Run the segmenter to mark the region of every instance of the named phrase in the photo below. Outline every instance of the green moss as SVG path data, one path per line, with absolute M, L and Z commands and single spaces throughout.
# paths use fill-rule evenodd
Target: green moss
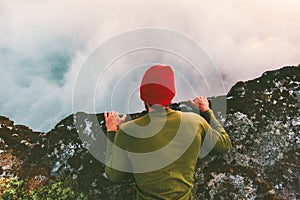
M 64 178 L 66 179 L 58 178 L 48 182 L 44 185 L 35 189 L 28 191 L 27 186 L 28 183 L 27 180 L 21 180 L 20 178 L 16 177 L 17 178 L 3 179 L 0 182 L 0 198 L 4 200 L 15 200 L 20 199 L 27 200 L 38 200 L 42 199 L 51 200 L 69 200 L 67 199 L 81 200 L 88 199 L 86 195 L 78 190 L 78 184 L 70 178 Z

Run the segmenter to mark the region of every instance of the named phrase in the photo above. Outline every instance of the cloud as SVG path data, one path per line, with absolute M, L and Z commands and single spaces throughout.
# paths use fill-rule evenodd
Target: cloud
M 183 2 L 165 1 L 101 1 L 91 0 L 83 2 L 78 0 L 28 1 L 14 0 L 10 1 L 0 0 L 0 78 L 1 82 L 0 115 L 7 115 L 18 123 L 27 124 L 35 130 L 47 131 L 63 118 L 72 112 L 72 94 L 78 71 L 88 57 L 101 43 L 122 32 L 141 27 L 159 27 L 174 30 L 182 33 L 193 39 L 204 48 L 217 67 L 224 78 L 225 89 L 227 92 L 236 81 L 251 79 L 261 75 L 265 70 L 274 69 L 286 65 L 298 65 L 300 56 L 300 32 L 298 28 L 300 3 L 296 0 L 279 1 L 275 0 L 241 2 L 234 0 L 224 2 L 219 0 L 209 1 L 199 0 L 192 0 Z M 112 72 L 98 87 L 96 110 L 100 112 L 111 107 L 111 101 L 101 97 L 115 87 L 114 108 L 119 109 L 117 92 L 131 79 L 130 83 L 126 87 L 131 89 L 123 93 L 133 101 L 126 100 L 132 110 L 142 108 L 142 104 L 138 106 L 133 105 L 138 101 L 138 91 L 139 77 L 143 70 L 135 74 L 129 73 L 131 59 L 143 59 L 142 53 L 114 63 L 119 72 Z M 128 74 L 118 83 L 122 86 L 116 88 L 114 84 L 124 74 Z M 181 92 L 177 99 L 182 100 L 185 94 Z M 160 60 L 171 60 L 169 54 Z M 86 98 L 81 97 L 82 104 L 87 104 Z M 175 63 L 180 71 L 180 60 Z

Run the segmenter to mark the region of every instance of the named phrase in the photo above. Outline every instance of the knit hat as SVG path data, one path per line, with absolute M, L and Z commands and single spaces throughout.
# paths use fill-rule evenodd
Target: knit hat
M 141 85 L 140 88 L 140 98 L 145 102 L 153 105 L 158 104 L 164 106 L 170 104 L 175 95 L 174 73 L 173 72 L 172 68 L 169 66 L 155 65 L 147 69 L 142 79 Z

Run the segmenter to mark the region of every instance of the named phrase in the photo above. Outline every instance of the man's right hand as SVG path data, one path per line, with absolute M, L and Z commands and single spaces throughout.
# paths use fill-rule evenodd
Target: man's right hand
M 107 127 L 107 131 L 112 131 L 117 132 L 118 129 L 121 124 L 125 121 L 126 117 L 126 115 L 123 115 L 122 118 L 120 118 L 117 112 L 108 112 L 110 113 L 105 112 L 104 114 L 106 129 Z
M 189 101 L 195 108 L 200 110 L 201 112 L 205 112 L 209 110 L 210 110 L 209 103 L 206 97 L 202 96 L 198 96 L 193 99 L 195 100 L 189 99 Z

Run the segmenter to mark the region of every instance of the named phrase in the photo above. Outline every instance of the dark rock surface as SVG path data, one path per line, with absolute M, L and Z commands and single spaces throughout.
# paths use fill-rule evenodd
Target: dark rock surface
M 200 199 L 300 199 L 300 155 L 300 66 L 296 67 L 285 67 L 278 70 L 265 72 L 262 76 L 256 79 L 244 82 L 239 82 L 231 88 L 227 96 L 211 98 L 212 108 L 232 138 L 233 148 L 230 153 L 223 155 L 210 155 L 198 161 L 195 177 L 195 182 L 193 190 L 194 195 Z M 50 179 L 55 176 L 70 176 L 78 181 L 83 192 L 90 193 L 96 199 L 130 199 L 134 189 L 134 184 L 132 180 L 126 180 L 122 183 L 114 184 L 107 181 L 103 175 L 104 165 L 97 159 L 103 159 L 105 148 L 105 130 L 103 114 L 88 114 L 80 112 L 62 119 L 49 133 L 33 132 L 28 126 L 16 125 L 7 117 L 0 117 L 0 177 L 6 177 L 19 176 L 23 178 L 28 177 L 45 177 Z M 197 112 L 187 102 L 173 103 L 172 108 L 177 110 Z M 133 119 L 146 114 L 142 112 L 129 115 L 128 119 Z M 227 113 L 221 105 L 224 101 L 227 105 Z

